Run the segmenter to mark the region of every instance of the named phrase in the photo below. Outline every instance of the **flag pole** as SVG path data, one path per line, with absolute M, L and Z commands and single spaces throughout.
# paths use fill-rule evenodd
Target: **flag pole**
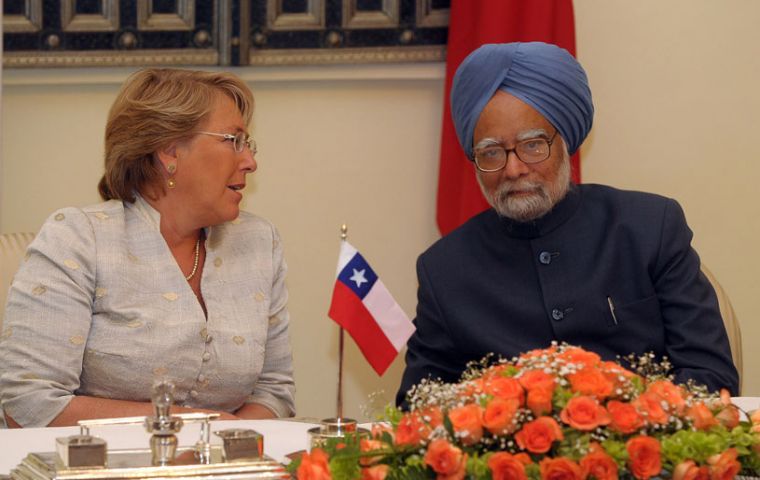
M 336 417 L 340 423 L 343 418 L 343 396 L 342 398 L 343 391 L 342 387 L 343 373 L 344 343 L 344 330 L 342 326 L 339 329 L 339 355 L 338 376 L 337 399 L 337 413 Z M 341 241 L 344 242 L 347 240 L 347 225 L 342 223 L 341 230 Z
M 309 441 L 310 449 L 317 448 L 324 448 L 329 442 L 339 438 L 344 440 L 348 436 L 353 436 L 357 438 L 369 438 L 370 434 L 369 430 L 358 427 L 357 420 L 343 417 L 343 390 L 342 386 L 343 378 L 344 340 L 344 329 L 341 322 L 334 318 L 339 325 L 339 347 L 337 397 L 337 413 L 336 417 L 323 419 L 318 426 L 308 430 Z M 347 239 L 347 224 L 341 224 L 341 253 L 346 245 Z M 339 256 L 339 265 L 341 260 Z

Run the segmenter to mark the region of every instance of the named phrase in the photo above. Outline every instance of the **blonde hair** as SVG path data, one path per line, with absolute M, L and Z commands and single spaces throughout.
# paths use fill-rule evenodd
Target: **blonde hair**
M 245 83 L 233 74 L 174 69 L 149 68 L 134 73 L 124 83 L 109 112 L 105 135 L 105 172 L 97 187 L 103 200 L 118 199 L 135 202 L 135 192 L 143 192 L 148 186 L 162 186 L 160 168 L 154 158 L 156 152 L 171 143 L 190 137 L 209 113 L 217 95 L 222 94 L 232 99 L 240 112 L 246 125 L 250 123 L 254 102 L 252 93 Z

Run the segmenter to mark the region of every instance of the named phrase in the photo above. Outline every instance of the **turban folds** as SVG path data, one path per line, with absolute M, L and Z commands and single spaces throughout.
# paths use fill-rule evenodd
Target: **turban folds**
M 573 56 L 560 47 L 540 42 L 525 43 L 485 44 L 473 52 L 464 60 L 457 70 L 451 90 L 451 112 L 459 142 L 468 157 L 472 159 L 473 137 L 475 126 L 485 106 L 497 90 L 502 90 L 518 98 L 538 111 L 558 130 L 565 143 L 570 154 L 576 153 L 592 127 L 594 109 L 585 71 Z

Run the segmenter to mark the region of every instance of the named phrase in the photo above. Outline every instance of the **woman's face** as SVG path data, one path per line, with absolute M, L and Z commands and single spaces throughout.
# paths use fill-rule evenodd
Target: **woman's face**
M 188 140 L 176 144 L 176 170 L 175 175 L 176 187 L 166 193 L 176 195 L 183 212 L 199 222 L 201 227 L 219 224 L 236 219 L 239 214 L 239 204 L 242 199 L 242 191 L 246 184 L 246 175 L 256 170 L 257 164 L 251 151 L 246 147 L 240 152 L 236 152 L 233 142 L 220 136 L 201 134 L 196 134 Z M 197 132 L 205 132 L 234 135 L 240 132 L 246 132 L 246 126 L 241 115 L 232 99 L 225 95 L 219 94 L 208 117 L 197 127 Z

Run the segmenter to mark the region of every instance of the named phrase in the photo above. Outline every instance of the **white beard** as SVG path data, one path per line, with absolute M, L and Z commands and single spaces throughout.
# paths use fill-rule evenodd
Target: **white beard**
M 570 187 L 570 165 L 569 156 L 565 155 L 559 167 L 555 182 L 549 185 L 544 185 L 538 182 L 528 181 L 518 181 L 514 182 L 507 180 L 503 182 L 490 194 L 484 186 L 480 172 L 477 176 L 478 182 L 486 199 L 499 215 L 520 222 L 525 222 L 537 219 L 545 215 L 560 201 L 564 198 Z M 518 198 L 510 196 L 508 193 L 515 190 L 524 191 L 531 191 L 532 193 Z

